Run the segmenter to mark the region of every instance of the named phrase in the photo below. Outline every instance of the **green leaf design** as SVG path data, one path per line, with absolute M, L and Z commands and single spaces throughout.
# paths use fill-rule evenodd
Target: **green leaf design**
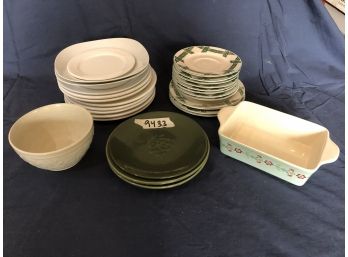
M 187 47 L 189 48 L 185 48 L 182 53 L 178 56 L 175 56 L 175 62 L 183 62 L 183 58 L 184 59 L 186 55 L 191 54 L 193 54 L 192 49 L 195 47 Z

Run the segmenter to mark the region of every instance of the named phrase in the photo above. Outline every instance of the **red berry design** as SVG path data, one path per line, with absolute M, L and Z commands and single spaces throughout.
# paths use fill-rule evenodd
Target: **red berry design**
M 272 166 L 273 164 L 271 161 L 267 160 L 264 161 L 266 165 Z
M 258 163 L 262 163 L 262 156 L 260 155 L 256 155 L 256 162 Z
M 235 148 L 235 152 L 240 153 L 244 152 L 240 149 L 238 148 L 237 148 Z
M 307 177 L 305 175 L 301 174 L 299 174 L 295 175 L 300 179 L 304 179 Z
M 228 143 L 226 147 L 226 148 L 230 153 L 233 149 L 232 145 Z
M 288 176 L 290 176 L 290 177 L 294 175 L 294 170 L 293 169 L 289 169 L 287 172 Z

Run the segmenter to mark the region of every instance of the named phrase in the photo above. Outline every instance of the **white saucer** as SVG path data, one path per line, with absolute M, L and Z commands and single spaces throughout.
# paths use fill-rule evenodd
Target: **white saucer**
M 219 75 L 217 74 L 224 74 L 225 71 L 229 68 L 230 64 L 229 60 L 221 55 L 211 52 L 206 52 L 204 53 L 197 53 L 192 55 L 188 55 L 185 59 L 185 63 L 189 69 L 194 71 L 197 72 L 205 74 L 207 73 Z
M 183 111 L 192 115 L 204 117 L 216 117 L 218 112 L 218 111 L 200 110 L 196 109 L 183 105 L 170 95 L 169 98 L 172 104 L 177 108 Z
M 216 47 L 210 46 L 192 46 L 179 50 L 174 56 L 174 66 L 180 72 L 203 78 L 209 79 L 214 78 L 222 78 L 236 73 L 240 71 L 242 64 L 242 62 L 238 55 L 228 50 Z
M 204 101 L 184 95 L 176 89 L 172 82 L 170 83 L 169 88 L 169 95 L 181 105 L 191 108 L 197 109 L 205 111 L 213 110 L 217 110 L 229 105 L 235 105 L 244 100 L 245 98 L 245 88 L 243 84 L 240 80 L 238 80 L 239 86 L 237 92 L 233 95 L 226 99 L 218 101 Z

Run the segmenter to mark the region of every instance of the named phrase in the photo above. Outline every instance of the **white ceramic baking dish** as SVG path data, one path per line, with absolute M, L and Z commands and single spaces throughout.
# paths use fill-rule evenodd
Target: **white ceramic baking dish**
M 219 134 L 221 152 L 231 157 L 246 163 L 277 177 L 298 186 L 302 186 L 309 178 L 321 165 L 336 161 L 339 155 L 339 147 L 329 138 L 329 131 L 325 128 L 319 125 L 282 112 L 247 101 L 244 101 L 237 105 L 225 107 L 219 111 L 218 118 L 220 123 Z

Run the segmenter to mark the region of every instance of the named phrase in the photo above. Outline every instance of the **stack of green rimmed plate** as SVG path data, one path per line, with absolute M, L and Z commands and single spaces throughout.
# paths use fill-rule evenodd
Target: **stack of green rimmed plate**
M 181 114 L 170 112 L 149 112 L 130 118 L 119 125 L 114 130 L 110 135 L 106 147 L 106 156 L 111 169 L 118 177 L 128 183 L 139 187 L 153 189 L 163 189 L 175 187 L 183 184 L 191 180 L 201 172 L 209 158 L 210 146 L 208 138 L 205 132 L 195 121 Z
M 220 48 L 208 46 L 193 46 L 182 49 L 174 55 L 172 75 L 172 80 L 170 84 L 169 96 L 172 103 L 181 110 L 194 115 L 210 117 L 216 116 L 218 111 L 225 106 L 237 104 L 245 99 L 245 89 L 243 83 L 238 79 L 240 70 L 242 66 L 241 59 L 234 53 L 228 50 Z

